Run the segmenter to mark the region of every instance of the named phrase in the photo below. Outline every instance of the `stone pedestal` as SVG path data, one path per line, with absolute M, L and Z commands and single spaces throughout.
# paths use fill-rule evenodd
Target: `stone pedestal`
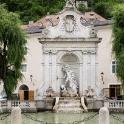
M 99 124 L 110 124 L 109 119 L 109 112 L 108 108 L 104 107 L 102 107 L 99 112 Z
M 14 107 L 12 108 L 11 117 L 11 124 L 22 124 L 21 110 L 19 107 Z

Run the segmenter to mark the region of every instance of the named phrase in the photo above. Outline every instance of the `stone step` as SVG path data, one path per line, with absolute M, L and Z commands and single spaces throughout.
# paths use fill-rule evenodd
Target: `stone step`
M 80 107 L 74 107 L 76 108 L 72 107 L 59 107 L 58 110 L 79 110 L 83 108 Z
M 82 108 L 81 107 L 77 107 L 73 108 L 71 107 L 69 107 L 64 110 L 82 110 Z M 60 110 L 64 108 L 60 107 L 58 109 Z
M 77 101 L 73 102 L 75 101 L 59 101 L 59 103 L 68 104 L 68 103 L 77 104 L 81 104 L 81 102 Z
M 80 100 L 80 97 L 60 97 L 59 100 Z
M 81 106 L 81 104 L 65 104 L 61 103 L 63 104 L 60 103 L 57 105 L 62 106 Z
M 73 113 L 83 113 L 85 111 L 83 109 L 77 108 L 75 109 L 65 109 L 67 110 L 63 109 L 58 109 L 57 112 L 68 113 L 68 112 Z
M 66 100 L 59 100 L 60 102 L 63 101 L 61 102 L 65 101 L 68 102 L 69 101 L 76 102 L 76 101 L 80 102 L 80 100 L 68 99 L 64 99 Z
M 57 106 L 62 107 L 81 107 L 81 105 L 62 105 L 60 104 Z
M 81 106 L 59 106 L 59 108 L 81 108 Z
M 67 112 L 76 113 L 80 113 L 84 112 L 83 108 L 81 106 L 81 101 L 78 99 L 77 99 L 69 98 L 71 99 L 67 98 L 63 98 L 65 99 L 61 99 L 59 100 L 57 112 L 61 112 L 66 113 Z
M 59 103 L 81 103 L 80 100 L 59 100 Z
M 67 105 L 71 104 L 69 105 L 81 105 L 81 102 L 76 100 L 77 101 L 59 101 L 59 104 Z

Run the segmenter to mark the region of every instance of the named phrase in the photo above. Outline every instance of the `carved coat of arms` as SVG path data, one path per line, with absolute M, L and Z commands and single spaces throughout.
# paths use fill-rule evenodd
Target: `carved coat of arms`
M 75 19 L 73 15 L 67 15 L 65 18 L 65 24 L 64 22 L 65 28 L 65 30 L 68 32 L 73 32 L 74 31 L 75 23 Z

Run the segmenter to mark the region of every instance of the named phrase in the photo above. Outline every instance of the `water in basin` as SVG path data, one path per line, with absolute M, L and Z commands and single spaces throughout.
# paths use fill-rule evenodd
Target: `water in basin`
M 22 113 L 23 124 L 46 124 L 44 123 L 52 124 L 56 123 L 57 124 L 98 124 L 98 113 L 92 112 L 85 113 L 79 114 L 62 113 L 58 113 L 44 112 L 41 112 L 37 113 L 26 113 L 24 114 Z M 0 120 L 0 124 L 10 124 L 11 122 L 11 118 L 10 118 L 11 116 L 10 115 L 6 117 L 5 118 L 5 119 L 4 118 L 4 116 L 6 116 L 6 113 L 5 115 L 1 115 L 0 114 L 0 118 L 3 117 L 3 119 L 5 120 L 2 120 Z M 124 124 L 121 121 L 120 119 L 120 121 L 115 119 L 110 115 L 110 124 Z M 118 117 L 123 120 L 124 114 L 113 114 L 116 115 Z M 83 119 L 84 121 L 84 122 L 82 121 Z

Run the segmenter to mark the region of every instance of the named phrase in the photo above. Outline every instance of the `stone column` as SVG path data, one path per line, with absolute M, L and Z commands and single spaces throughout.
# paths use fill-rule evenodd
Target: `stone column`
M 50 58 L 49 51 L 45 51 L 44 54 L 44 78 L 45 86 L 46 90 L 51 84 L 50 79 L 50 65 L 51 67 L 50 62 Z
M 40 73 L 42 81 L 39 83 L 43 83 L 42 84 L 38 84 L 37 87 L 38 91 L 37 94 L 38 92 L 37 96 L 38 95 L 40 91 L 40 97 L 39 98 L 44 95 L 43 93 L 45 92 L 46 88 L 45 86 L 47 86 L 43 84 L 45 84 L 45 55 L 43 50 L 42 53 L 40 54 L 42 54 L 41 67 L 41 75 Z M 40 88 L 42 88 L 42 92 L 41 90 L 39 91 Z
M 12 108 L 11 117 L 11 124 L 22 124 L 21 110 L 19 107 L 14 107 Z
M 91 83 L 91 75 L 92 77 L 91 70 L 91 54 L 89 50 L 88 49 L 87 58 L 87 87 L 88 85 L 87 89 L 90 85 L 90 88 L 92 84 Z
M 56 81 L 58 92 L 60 90 L 61 80 L 60 78 L 62 77 L 61 74 L 60 63 L 56 63 Z
M 52 78 L 53 80 L 52 73 L 52 63 L 53 65 L 52 60 L 52 53 L 53 52 L 49 51 L 49 83 L 52 88 L 53 88 L 52 85 Z
M 90 54 L 91 58 L 91 88 L 96 89 L 95 86 L 96 88 L 96 66 L 95 62 L 96 64 L 95 56 L 95 54 L 96 56 L 95 51 L 91 51 L 91 56 Z
M 99 124 L 110 124 L 109 119 L 109 111 L 107 107 L 102 107 L 99 112 Z
M 56 55 L 57 51 L 56 50 L 52 51 L 52 53 L 51 58 L 52 56 L 51 63 L 51 77 L 52 87 L 54 91 L 59 92 L 59 89 L 57 85 L 58 85 L 57 82 L 57 73 L 56 75 L 57 71 L 57 67 L 56 63 L 57 65 L 56 60 Z
M 83 83 L 83 74 L 82 76 L 83 72 L 83 63 L 80 63 L 80 69 L 79 67 L 80 71 L 80 75 L 79 80 L 80 78 L 79 83 L 79 91 L 81 97 L 83 94 L 83 88 L 84 90 Z
M 87 79 L 87 67 L 88 69 L 87 64 L 87 60 L 88 54 L 87 56 L 87 51 L 83 51 L 83 72 L 82 74 L 83 78 L 82 82 L 83 81 L 82 83 L 84 84 L 82 85 L 83 87 L 83 94 L 86 89 L 87 91 L 87 82 L 88 84 Z

